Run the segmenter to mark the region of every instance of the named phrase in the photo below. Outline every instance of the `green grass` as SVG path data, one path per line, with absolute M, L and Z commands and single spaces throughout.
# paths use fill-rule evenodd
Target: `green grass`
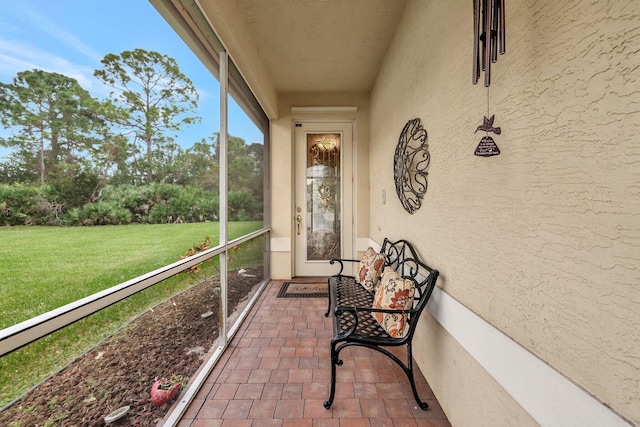
M 99 291 L 123 282 L 176 261 L 194 244 L 210 236 L 214 247 L 219 238 L 218 223 L 136 225 L 91 227 L 0 227 L 0 300 L 4 302 L 0 307 L 0 330 Z M 230 223 L 229 235 L 234 238 L 260 228 L 260 223 L 252 222 Z
M 10 326 L 176 261 L 192 246 L 210 236 L 214 247 L 219 238 L 217 222 L 193 224 L 139 225 L 92 227 L 0 227 L 0 322 L 0 329 Z M 156 304 L 205 277 L 217 274 L 215 267 L 211 266 L 196 275 L 180 275 L 167 280 L 16 351 L 0 358 L 0 407 L 7 403 L 118 329 L 122 324 Z M 261 262 L 262 248 L 254 244 L 255 248 L 249 251 L 239 250 L 231 262 L 238 266 L 251 266 Z M 262 227 L 257 222 L 229 223 L 229 234 L 232 239 Z

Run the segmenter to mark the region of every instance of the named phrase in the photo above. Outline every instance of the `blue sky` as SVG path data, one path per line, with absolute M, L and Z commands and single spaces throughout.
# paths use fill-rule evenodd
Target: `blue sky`
M 219 84 L 180 38 L 147 0 L 0 0 L 0 82 L 10 83 L 17 73 L 25 70 L 40 69 L 50 72 L 56 72 L 74 78 L 95 97 L 105 100 L 110 89 L 93 77 L 93 71 L 101 67 L 100 61 L 108 53 L 119 54 L 124 51 L 138 48 L 156 51 L 174 58 L 184 74 L 192 80 L 200 95 L 198 115 L 202 117 L 202 124 L 185 128 L 177 142 L 185 148 L 219 130 Z M 243 138 L 247 143 L 262 142 L 262 134 L 233 102 L 229 107 L 229 134 Z M 8 154 L 8 150 L 0 147 L 0 161 Z M 0 127 L 0 135 L 7 136 L 7 131 Z

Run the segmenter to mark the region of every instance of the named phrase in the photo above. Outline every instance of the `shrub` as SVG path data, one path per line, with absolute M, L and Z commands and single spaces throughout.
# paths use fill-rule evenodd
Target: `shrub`
M 73 209 L 67 214 L 66 219 L 69 224 L 86 225 L 123 225 L 131 222 L 131 213 L 126 209 L 116 204 L 103 201 L 85 204 L 81 209 Z
M 260 204 L 258 204 L 256 200 L 248 194 L 244 192 L 235 192 L 231 191 L 228 195 L 229 216 L 229 220 L 234 221 L 245 221 L 258 219 L 262 215 Z
M 92 172 L 85 171 L 81 171 L 71 176 L 64 176 L 66 175 L 54 176 L 50 189 L 52 199 L 56 199 L 59 204 L 63 205 L 68 209 L 75 207 L 80 207 L 87 203 L 93 201 L 98 193 L 100 186 L 100 179 L 98 175 Z
M 62 196 L 63 188 L 68 188 L 59 183 L 53 186 L 30 187 L 18 184 L 8 185 L 0 184 L 0 225 L 99 225 L 137 223 L 199 222 L 214 221 L 218 220 L 219 202 L 218 194 L 199 187 L 160 183 L 136 187 L 132 185 L 107 186 L 97 195 L 89 192 L 95 182 L 89 175 L 82 178 L 79 173 L 77 183 L 80 188 Z M 245 193 L 237 193 L 231 192 L 229 196 L 230 220 L 251 220 L 259 218 L 261 205 Z M 73 206 L 88 197 L 96 202 Z M 65 184 L 72 185 L 73 180 Z
M 7 184 L 0 184 L 0 225 L 23 225 L 33 221 L 34 213 L 34 205 L 40 193 L 38 188 L 21 184 L 5 185 Z
M 64 223 L 67 225 L 81 225 L 82 212 L 82 208 L 73 208 L 66 212 L 64 216 Z
M 182 186 L 174 184 L 153 184 L 149 186 L 145 186 L 145 200 L 148 213 L 147 217 L 142 217 L 141 221 L 150 223 L 193 222 L 197 222 L 212 221 L 217 219 L 218 205 L 218 197 L 215 193 L 192 186 Z
M 108 186 L 103 189 L 101 200 L 112 202 L 128 210 L 131 214 L 131 222 L 147 222 L 146 218 L 150 210 L 154 203 L 152 199 L 148 196 L 148 186 L 137 187 L 129 184 L 115 186 Z
M 41 194 L 32 197 L 31 220 L 25 221 L 26 225 L 63 225 L 63 216 L 65 209 L 64 205 L 53 199 L 50 199 Z

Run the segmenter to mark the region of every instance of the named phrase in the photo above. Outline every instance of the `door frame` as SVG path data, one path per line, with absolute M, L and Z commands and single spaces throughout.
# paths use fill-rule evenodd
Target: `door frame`
M 356 124 L 355 120 L 343 119 L 328 119 L 326 120 L 293 120 L 293 150 L 292 209 L 292 254 L 293 276 L 328 276 L 337 272 L 335 265 L 330 265 L 328 261 L 305 262 L 304 265 L 300 265 L 299 251 L 306 254 L 306 247 L 300 248 L 301 244 L 297 236 L 296 209 L 301 202 L 301 193 L 306 195 L 305 184 L 299 191 L 298 186 L 300 175 L 306 167 L 298 158 L 302 145 L 306 154 L 306 133 L 343 133 L 342 141 L 340 166 L 341 238 L 340 258 L 352 258 L 355 248 L 355 193 L 356 189 L 354 176 L 355 172 L 355 134 Z M 345 274 L 350 274 L 351 266 L 345 265 Z M 302 222 L 301 228 L 306 231 L 306 222 Z

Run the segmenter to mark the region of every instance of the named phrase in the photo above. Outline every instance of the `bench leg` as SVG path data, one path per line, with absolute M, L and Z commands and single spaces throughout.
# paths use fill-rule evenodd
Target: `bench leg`
M 327 282 L 327 293 L 328 303 L 327 310 L 324 315 L 325 317 L 329 317 L 331 309 L 331 286 L 330 279 L 328 279 Z
M 407 347 L 408 364 L 406 369 L 403 367 L 411 385 L 413 394 L 416 401 L 419 406 L 422 410 L 428 410 L 428 404 L 422 401 L 419 396 L 417 390 L 414 377 L 413 365 L 412 352 L 412 347 L 410 342 Z
M 331 378 L 330 395 L 328 400 L 323 404 L 326 409 L 330 408 L 333 402 L 335 396 L 336 382 L 336 366 L 341 366 L 344 362 L 338 358 L 339 349 L 336 349 L 337 343 L 332 340 L 331 345 Z
M 414 377 L 412 350 L 411 342 L 407 344 L 407 353 L 408 359 L 406 365 L 394 354 L 383 348 L 374 345 L 360 344 L 365 347 L 375 350 L 385 354 L 397 364 L 398 364 L 406 375 L 410 383 L 415 400 L 418 405 L 421 409 L 426 411 L 428 408 L 428 404 L 420 399 L 417 389 Z M 331 345 L 331 378 L 330 395 L 328 400 L 324 402 L 324 407 L 328 410 L 331 406 L 335 397 L 336 381 L 336 367 L 342 365 L 343 361 L 339 357 L 339 352 L 346 347 L 358 344 L 347 343 L 339 347 L 337 341 L 332 340 Z

